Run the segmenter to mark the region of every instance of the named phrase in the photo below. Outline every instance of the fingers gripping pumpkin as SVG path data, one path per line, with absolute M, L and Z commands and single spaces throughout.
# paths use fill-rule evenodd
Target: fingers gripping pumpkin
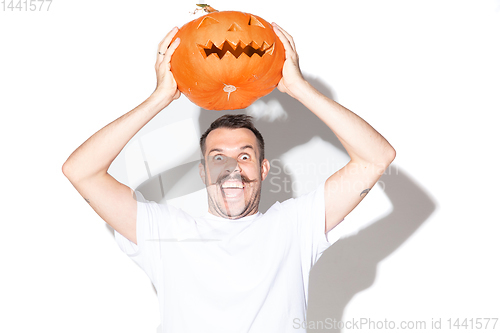
M 182 40 L 171 58 L 171 69 L 180 91 L 194 103 L 203 108 L 213 110 L 228 110 L 245 108 L 259 98 L 271 92 L 278 84 L 282 76 L 282 69 L 285 58 L 284 47 L 269 23 L 257 16 L 245 13 L 233 11 L 224 11 L 207 14 L 182 26 L 173 40 L 178 37 Z

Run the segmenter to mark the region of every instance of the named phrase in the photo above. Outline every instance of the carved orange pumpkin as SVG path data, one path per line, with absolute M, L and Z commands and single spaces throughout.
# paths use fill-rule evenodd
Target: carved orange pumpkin
M 284 46 L 274 32 L 272 26 L 260 17 L 246 13 L 231 11 L 209 13 L 182 26 L 173 40 L 178 37 L 182 40 L 171 58 L 171 69 L 180 91 L 194 103 L 203 108 L 211 110 L 228 110 L 245 108 L 259 98 L 269 93 L 276 87 L 282 76 L 282 69 L 285 58 Z

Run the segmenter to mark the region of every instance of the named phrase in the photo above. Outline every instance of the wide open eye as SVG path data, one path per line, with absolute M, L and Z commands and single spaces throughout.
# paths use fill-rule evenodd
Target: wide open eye
M 244 160 L 247 161 L 245 160 L 250 160 L 250 155 L 246 153 L 245 153 L 241 155 L 240 154 L 240 159 Z
M 211 163 L 215 165 L 219 164 L 222 165 L 226 163 L 227 163 L 227 157 L 223 155 L 219 154 L 211 156 L 208 157 L 209 164 L 210 163 Z

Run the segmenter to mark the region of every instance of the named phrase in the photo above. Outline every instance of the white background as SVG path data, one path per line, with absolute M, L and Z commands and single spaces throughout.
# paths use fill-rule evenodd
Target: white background
M 309 319 L 313 321 L 370 319 L 374 321 L 425 321 L 429 331 L 432 321 L 442 319 L 442 331 L 448 331 L 448 319 L 500 317 L 499 231 L 498 116 L 500 109 L 500 0 L 466 1 L 245 1 L 213 0 L 210 5 L 220 10 L 241 10 L 278 23 L 294 37 L 304 75 L 340 103 L 357 113 L 387 138 L 398 153 L 390 174 L 384 175 L 379 186 L 344 223 L 350 234 L 331 247 L 313 270 L 310 290 Z M 41 11 L 0 10 L 0 58 L 1 219 L 0 332 L 156 332 L 160 319 L 155 293 L 146 275 L 117 247 L 106 224 L 92 211 L 61 173 L 61 166 L 69 155 L 93 133 L 142 102 L 155 88 L 154 62 L 158 43 L 171 28 L 193 19 L 194 1 L 53 1 L 48 12 L 45 4 Z M 296 166 L 305 160 L 323 163 L 344 158 L 333 137 L 315 136 L 278 156 L 282 163 Z M 198 134 L 200 110 L 183 97 L 167 108 L 144 130 L 150 133 L 179 122 Z M 292 129 L 299 120 L 315 118 L 304 110 L 294 118 L 293 103 L 277 91 L 262 100 L 287 114 Z M 193 148 L 193 139 L 181 135 L 174 145 L 165 141 L 164 158 L 190 159 L 177 153 Z M 123 153 L 113 166 L 113 172 L 122 182 L 135 183 L 125 158 Z M 312 174 L 302 174 L 291 174 L 298 185 L 308 182 Z M 267 135 L 267 144 L 285 148 L 280 138 Z M 324 329 L 311 332 L 340 332 Z

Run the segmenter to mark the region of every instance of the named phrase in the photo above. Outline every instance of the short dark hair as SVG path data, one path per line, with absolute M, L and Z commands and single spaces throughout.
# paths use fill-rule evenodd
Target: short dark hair
M 203 157 L 205 156 L 206 146 L 206 139 L 209 133 L 214 130 L 218 128 L 224 128 L 235 129 L 244 128 L 248 129 L 252 131 L 256 137 L 258 143 L 259 157 L 259 161 L 261 164 L 264 159 L 264 140 L 261 134 L 255 127 L 253 123 L 253 117 L 243 114 L 227 114 L 222 116 L 215 120 L 200 138 L 200 146 Z

